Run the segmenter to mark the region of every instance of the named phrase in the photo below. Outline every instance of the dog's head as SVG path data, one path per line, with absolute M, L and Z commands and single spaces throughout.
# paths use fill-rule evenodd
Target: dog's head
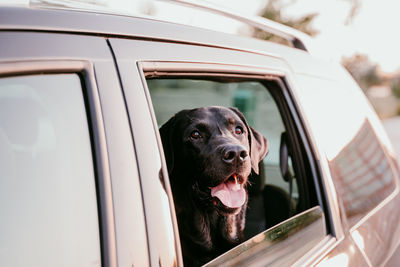
M 174 192 L 180 194 L 184 190 L 193 196 L 194 201 L 200 202 L 207 207 L 215 208 L 220 212 L 228 214 L 237 213 L 247 201 L 246 184 L 252 169 L 258 174 L 258 165 L 268 151 L 268 142 L 261 134 L 249 126 L 244 116 L 235 108 L 218 107 L 214 106 L 181 111 L 174 116 L 160 128 L 160 132 L 168 168 L 172 188 Z

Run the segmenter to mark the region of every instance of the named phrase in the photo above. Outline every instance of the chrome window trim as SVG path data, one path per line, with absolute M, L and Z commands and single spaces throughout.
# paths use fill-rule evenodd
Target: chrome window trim
M 93 64 L 89 61 L 79 60 L 25 60 L 21 59 L 10 62 L 0 62 L 0 77 L 29 75 L 38 74 L 43 75 L 52 74 L 73 73 L 79 75 L 81 80 L 85 84 L 82 88 L 85 100 L 89 105 L 85 107 L 88 116 L 89 133 L 91 140 L 92 151 L 96 183 L 97 186 L 96 191 L 97 199 L 100 236 L 100 245 L 102 265 L 113 267 L 117 267 L 114 217 L 111 186 L 111 181 L 105 132 L 103 118 L 101 114 L 101 108 L 98 90 L 96 83 Z
M 143 71 L 146 78 L 165 76 L 192 76 L 196 75 L 205 76 L 222 76 L 222 74 L 228 74 L 237 77 L 242 77 L 264 79 L 275 77 L 283 77 L 287 74 L 282 70 L 278 70 L 262 68 L 258 68 L 253 66 L 233 65 L 218 63 L 188 62 L 156 61 L 158 62 L 150 61 L 142 61 L 138 63 L 139 69 Z

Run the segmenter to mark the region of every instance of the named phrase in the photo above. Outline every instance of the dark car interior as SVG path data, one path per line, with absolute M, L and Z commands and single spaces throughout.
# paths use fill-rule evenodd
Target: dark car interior
M 150 92 L 158 125 L 162 125 L 170 117 L 182 109 L 189 109 L 204 106 L 217 105 L 229 107 L 233 106 L 238 108 L 246 117 L 250 125 L 261 132 L 269 141 L 270 149 L 267 155 L 259 165 L 260 171 L 258 175 L 253 172 L 250 176 L 248 189 L 249 199 L 246 219 L 245 238 L 248 239 L 311 207 L 317 205 L 317 199 L 313 185 L 313 181 L 307 181 L 308 164 L 302 156 L 303 150 L 296 132 L 291 128 L 292 121 L 279 98 L 282 97 L 278 85 L 267 82 L 231 79 L 226 78 L 219 80 L 214 78 L 193 78 L 154 78 L 146 80 Z

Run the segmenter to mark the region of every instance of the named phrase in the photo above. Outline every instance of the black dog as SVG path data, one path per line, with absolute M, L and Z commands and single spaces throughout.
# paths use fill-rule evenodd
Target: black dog
M 247 186 L 248 177 L 252 171 L 258 174 L 258 165 L 268 151 L 268 142 L 263 136 L 248 125 L 244 116 L 235 108 L 213 107 L 204 107 L 196 109 L 180 111 L 160 128 L 160 132 L 166 158 L 175 205 L 184 260 L 185 265 L 196 266 L 207 262 L 243 241 L 243 233 L 247 203 Z

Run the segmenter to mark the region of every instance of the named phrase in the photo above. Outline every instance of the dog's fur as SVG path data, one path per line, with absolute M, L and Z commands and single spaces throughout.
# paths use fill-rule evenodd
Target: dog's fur
M 242 241 L 247 203 L 247 186 L 248 177 L 252 171 L 258 174 L 258 164 L 266 154 L 268 150 L 267 140 L 259 133 L 248 125 L 244 116 L 235 108 L 226 108 L 213 106 L 181 111 L 174 116 L 160 128 L 160 132 L 168 168 L 170 183 L 172 188 L 178 223 L 185 266 L 197 266 L 206 262 L 228 250 Z M 220 185 L 235 186 L 242 194 L 238 205 L 223 204 L 220 197 L 212 196 L 212 188 Z

